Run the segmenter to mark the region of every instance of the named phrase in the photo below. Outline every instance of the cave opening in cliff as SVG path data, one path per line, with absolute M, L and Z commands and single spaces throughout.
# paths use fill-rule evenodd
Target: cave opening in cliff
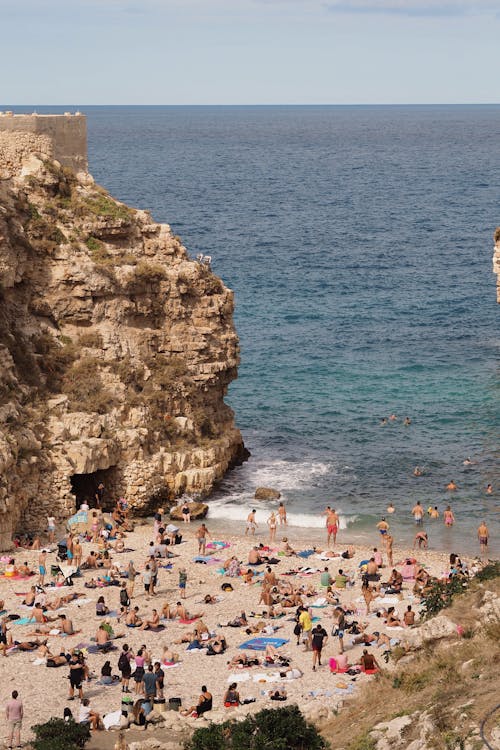
M 91 508 L 96 507 L 95 494 L 100 485 L 104 485 L 104 489 L 102 492 L 102 508 L 109 511 L 114 505 L 118 492 L 116 475 L 117 467 L 113 466 L 106 469 L 84 474 L 75 474 L 70 477 L 71 483 L 71 492 L 76 496 L 76 507 L 79 508 L 82 503 L 87 502 Z

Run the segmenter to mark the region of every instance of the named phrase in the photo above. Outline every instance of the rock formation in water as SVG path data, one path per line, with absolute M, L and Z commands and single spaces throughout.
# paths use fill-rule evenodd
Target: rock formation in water
M 63 519 L 75 509 L 75 499 L 91 495 L 101 480 L 109 499 L 124 496 L 134 510 L 146 512 L 155 502 L 187 492 L 207 494 L 228 469 L 243 456 L 244 447 L 231 410 L 223 401 L 229 383 L 236 377 L 239 358 L 238 340 L 232 321 L 233 295 L 206 264 L 190 260 L 179 238 L 167 226 L 155 223 L 147 211 L 134 210 L 112 199 L 85 171 L 78 174 L 45 156 L 23 153 L 19 169 L 4 173 L 0 188 L 0 549 L 9 547 L 13 531 L 43 529 L 47 512 Z
M 493 270 L 497 277 L 497 302 L 500 303 L 500 226 L 495 230 L 494 237 L 495 245 L 494 249 L 493 262 Z

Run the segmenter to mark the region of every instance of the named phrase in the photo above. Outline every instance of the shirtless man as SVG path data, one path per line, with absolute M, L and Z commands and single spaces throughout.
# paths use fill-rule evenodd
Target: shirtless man
M 47 566 L 46 557 L 47 555 L 46 550 L 42 550 L 39 556 L 38 560 L 39 572 L 38 585 L 44 587 L 44 581 L 46 573 L 46 564 Z
M 331 538 L 333 535 L 333 544 L 336 545 L 336 539 L 339 526 L 339 517 L 335 511 L 336 510 L 331 508 L 327 514 L 326 522 L 327 530 L 327 544 L 329 547 Z
M 411 512 L 414 518 L 416 525 L 422 525 L 424 515 L 424 511 L 420 501 L 417 501 Z
M 263 560 L 261 556 L 257 547 L 253 547 L 249 552 L 248 557 L 248 564 L 253 565 L 262 564 Z
M 98 629 L 96 633 L 95 640 L 97 645 L 99 649 L 104 650 L 111 639 L 107 629 L 101 624 Z
M 198 540 L 198 555 L 204 555 L 206 547 L 207 536 L 210 537 L 210 534 L 205 524 L 203 522 L 196 532 L 196 537 Z
M 72 621 L 67 618 L 65 614 L 61 614 L 59 617 L 59 626 L 63 633 L 67 635 L 72 635 L 76 632 L 74 629 Z
M 151 619 L 144 620 L 139 629 L 144 630 L 151 628 L 157 628 L 160 623 L 160 618 L 158 613 L 156 609 L 153 609 L 152 612 Z
M 487 551 L 487 547 L 489 538 L 489 531 L 487 526 L 483 520 L 478 528 L 477 533 L 478 539 L 479 541 L 481 554 L 483 554 Z
M 126 617 L 126 625 L 129 627 L 138 627 L 142 625 L 142 619 L 138 616 L 139 608 L 137 606 L 130 610 Z
M 263 579 L 263 583 L 268 586 L 278 586 L 278 579 L 271 567 L 267 567 L 266 572 Z
M 254 508 L 249 514 L 247 518 L 246 523 L 245 536 L 247 536 L 250 530 L 252 537 L 255 533 L 255 530 L 257 526 L 256 518 L 256 511 Z
M 413 550 L 418 544 L 418 549 L 428 549 L 428 534 L 424 531 L 420 531 L 415 534 L 413 546 Z
M 447 484 L 445 489 L 448 491 L 455 491 L 459 488 L 458 487 L 454 481 L 455 480 L 452 480 Z
M 287 514 L 286 509 L 283 502 L 280 502 L 279 505 L 278 510 L 278 514 L 280 525 L 287 525 Z
M 415 614 L 412 609 L 411 605 L 408 605 L 407 609 L 404 614 L 403 617 L 404 624 L 408 627 L 410 627 L 414 625 L 415 621 Z

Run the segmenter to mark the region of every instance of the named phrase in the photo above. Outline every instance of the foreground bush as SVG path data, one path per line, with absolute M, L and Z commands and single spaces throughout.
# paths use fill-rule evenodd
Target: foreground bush
M 47 723 L 36 725 L 32 728 L 36 738 L 32 743 L 33 750 L 78 750 L 84 747 L 91 735 L 89 727 L 77 723 L 72 720 L 67 722 L 59 718 L 51 718 Z
M 231 720 L 227 721 L 220 725 L 211 724 L 208 728 L 199 729 L 195 731 L 192 737 L 186 744 L 186 750 L 326 750 L 328 745 L 313 725 L 306 721 L 296 705 L 275 709 L 265 709 L 256 714 L 238 722 Z

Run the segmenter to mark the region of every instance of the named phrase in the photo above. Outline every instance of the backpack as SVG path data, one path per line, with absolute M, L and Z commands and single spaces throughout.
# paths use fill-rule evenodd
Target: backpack
M 121 671 L 127 671 L 130 667 L 130 663 L 126 652 L 122 651 L 119 658 L 118 663 L 118 669 Z
M 123 606 L 127 606 L 130 604 L 130 600 L 127 592 L 126 589 L 121 589 L 120 594 L 120 604 Z

